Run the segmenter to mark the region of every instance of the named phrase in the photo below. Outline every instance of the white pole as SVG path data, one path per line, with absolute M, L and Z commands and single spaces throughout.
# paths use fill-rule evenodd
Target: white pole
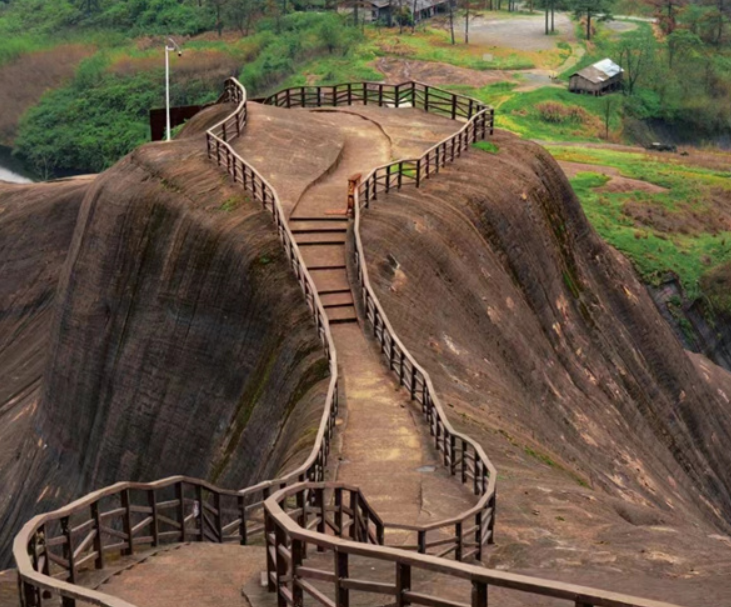
M 170 106 L 169 74 L 169 47 L 166 42 L 165 49 L 165 68 L 166 90 L 166 135 L 167 141 L 171 141 L 171 129 Z

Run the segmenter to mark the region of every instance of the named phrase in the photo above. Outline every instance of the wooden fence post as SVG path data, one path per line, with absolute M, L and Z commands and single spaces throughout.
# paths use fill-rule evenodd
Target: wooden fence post
M 343 511 L 342 488 L 339 487 L 335 489 L 335 511 L 334 516 L 336 531 L 339 537 L 343 537 Z
M 461 562 L 462 560 L 463 547 L 462 528 L 462 522 L 455 523 L 455 537 L 456 541 L 455 558 L 456 561 Z
M 317 526 L 317 533 L 326 534 L 326 508 L 324 496 L 324 489 L 319 487 L 316 491 L 316 506 L 318 509 L 318 513 L 320 520 Z M 324 552 L 324 547 L 317 545 L 317 552 Z
M 360 525 L 358 492 L 351 491 L 350 496 L 350 508 L 352 512 L 352 522 L 349 535 L 352 540 L 358 542 L 362 541 L 360 531 Z
M 216 510 L 214 522 L 215 526 L 215 531 L 218 538 L 218 543 L 223 543 L 223 518 L 221 500 L 221 495 L 217 492 L 213 493 L 214 501 L 214 509 Z
M 488 592 L 486 582 L 474 581 L 472 583 L 472 588 L 471 607 L 487 607 L 488 601 Z
M 279 550 L 280 546 L 286 548 L 286 542 L 287 536 L 284 530 L 275 525 L 275 550 L 277 590 L 278 607 L 288 607 L 288 603 L 282 592 L 281 587 L 286 585 L 286 580 L 288 568 L 288 564 L 284 556 Z
M 411 590 L 411 566 L 397 562 L 396 565 L 396 607 L 406 607 L 412 603 L 404 597 L 404 594 Z
M 277 591 L 277 586 L 275 581 L 276 571 L 276 537 L 273 520 L 270 514 L 264 508 L 265 522 L 265 542 L 266 550 L 267 572 L 267 585 L 269 593 Z
M 205 541 L 204 532 L 204 524 L 205 526 L 204 517 L 203 494 L 203 488 L 199 485 L 195 485 L 195 491 L 196 501 L 198 505 L 198 516 L 197 514 L 198 522 L 199 534 L 198 541 L 203 542 Z
M 74 544 L 69 517 L 64 517 L 60 520 L 63 535 L 65 536 L 65 542 L 63 545 L 63 552 L 64 558 L 68 563 L 68 576 L 67 581 L 73 584 L 76 579 L 76 570 L 74 552 Z
M 159 544 L 159 525 L 157 507 L 156 498 L 154 489 L 148 489 L 148 504 L 151 510 L 151 514 L 152 520 L 151 524 L 152 536 L 152 546 L 156 548 Z
M 131 512 L 130 496 L 129 489 L 124 489 L 121 493 L 121 498 L 122 506 L 125 510 L 123 514 L 123 528 L 124 532 L 127 536 L 128 542 L 128 548 L 122 550 L 122 555 L 130 555 L 134 554 L 134 545 L 132 533 Z
M 180 542 L 183 543 L 186 541 L 185 516 L 184 489 L 183 482 L 181 481 L 175 484 L 176 499 L 178 502 L 177 513 L 178 511 L 178 518 L 180 525 Z
M 291 558 L 290 575 L 292 582 L 292 586 L 291 590 L 292 596 L 292 607 L 302 607 L 304 595 L 302 587 L 297 582 L 297 570 L 302 564 L 304 559 L 305 549 L 304 541 L 293 539 L 291 541 Z
M 96 535 L 94 539 L 94 549 L 97 553 L 97 556 L 95 560 L 95 569 L 104 569 L 104 561 L 103 542 L 101 525 L 101 518 L 99 508 L 99 502 L 95 501 L 90 505 L 91 515 L 94 521 L 94 528 L 96 531 Z
M 238 496 L 237 500 L 240 519 L 239 527 L 240 541 L 240 545 L 247 545 L 248 538 L 247 538 L 246 515 L 246 511 L 245 500 L 244 496 Z
M 420 530 L 416 533 L 418 533 L 418 552 L 421 554 L 426 554 L 426 530 Z
M 336 607 L 349 607 L 349 590 L 340 585 L 341 580 L 347 580 L 349 576 L 348 565 L 348 553 L 334 552 L 335 566 L 335 601 Z

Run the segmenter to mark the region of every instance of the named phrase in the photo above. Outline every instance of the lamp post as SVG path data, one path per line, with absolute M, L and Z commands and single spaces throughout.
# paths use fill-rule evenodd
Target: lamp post
M 170 106 L 169 63 L 169 53 L 177 50 L 178 56 L 182 56 L 182 51 L 180 47 L 172 38 L 168 38 L 165 47 L 165 73 L 166 95 L 166 140 L 171 141 L 171 129 Z

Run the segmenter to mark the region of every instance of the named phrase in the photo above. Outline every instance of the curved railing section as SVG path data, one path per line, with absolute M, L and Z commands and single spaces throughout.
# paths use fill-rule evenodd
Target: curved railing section
M 354 233 L 355 245 L 353 249 L 363 311 L 387 365 L 399 382 L 421 406 L 423 415 L 429 426 L 437 450 L 443 454 L 443 464 L 451 474 L 470 484 L 473 491 L 480 498 L 474 507 L 452 518 L 421 525 L 386 524 L 386 528 L 403 530 L 413 533 L 412 541 L 398 547 L 442 557 L 452 557 L 456 560 L 481 559 L 484 545 L 493 542 L 496 499 L 496 470 L 480 445 L 469 437 L 454 430 L 446 415 L 429 375 L 417 362 L 397 336 L 382 307 L 369 280 L 360 231 L 362 205 L 367 208 L 371 200 L 377 199 L 379 193 L 413 184 L 417 187 L 449 163 L 455 161 L 473 143 L 484 139 L 494 129 L 494 109 L 471 98 L 413 81 L 394 85 L 375 83 L 348 83 L 331 86 L 296 87 L 283 90 L 265 99 L 264 103 L 281 107 L 331 107 L 368 104 L 398 108 L 412 107 L 464 122 L 461 128 L 414 159 L 402 159 L 375 168 L 358 183 L 353 192 Z
M 306 461 L 295 470 L 278 479 L 263 482 L 239 491 L 227 491 L 197 480 L 178 477 L 149 484 L 121 483 L 89 495 L 59 510 L 35 517 L 24 526 L 14 540 L 13 553 L 18 569 L 21 597 L 24 607 L 41 606 L 43 591 L 60 593 L 65 607 L 73 607 L 75 599 L 109 607 L 126 607 L 124 601 L 74 585 L 79 571 L 86 567 L 104 568 L 106 554 L 132 555 L 137 545 L 156 546 L 167 541 L 178 542 L 190 537 L 205 541 L 238 541 L 245 545 L 254 536 L 264 534 L 263 503 L 272 492 L 294 483 L 323 480 L 338 411 L 338 388 L 337 355 L 324 308 L 289 227 L 278 194 L 256 169 L 247 164 L 229 143 L 244 132 L 248 114 L 246 90 L 235 78 L 226 80 L 224 93 L 218 102 L 238 104 L 232 114 L 209 129 L 206 135 L 208 156 L 227 171 L 234 181 L 243 185 L 273 218 L 288 259 L 311 311 L 329 363 L 330 379 L 324 408 L 314 445 Z M 161 513 L 170 508 L 183 508 L 185 498 L 180 496 L 157 502 L 155 497 L 142 504 L 131 502 L 129 491 L 147 491 L 149 496 L 177 481 L 193 486 L 210 497 L 210 503 L 201 497 L 197 497 L 199 524 L 198 530 L 187 530 L 192 514 L 176 519 Z M 234 497 L 238 506 L 228 508 L 228 514 L 239 518 L 228 520 L 218 503 Z M 118 496 L 119 504 L 108 509 L 103 508 L 99 500 L 107 500 L 113 495 Z M 160 524 L 169 525 L 160 532 Z
M 264 104 L 287 108 L 300 107 L 338 107 L 352 105 L 374 105 L 395 108 L 416 108 L 454 120 L 465 121 L 465 125 L 455 133 L 430 148 L 417 159 L 402 159 L 376 168 L 360 183 L 359 192 L 366 206 L 377 197 L 379 191 L 389 191 L 407 184 L 413 184 L 419 187 L 423 181 L 460 156 L 472 143 L 483 139 L 494 131 L 494 108 L 473 98 L 451 92 L 415 81 L 410 81 L 395 85 L 369 82 L 346 83 L 329 86 L 303 86 L 284 89 L 262 100 Z
M 370 509 L 356 488 L 334 483 L 303 484 L 288 487 L 271 496 L 265 504 L 269 589 L 279 591 L 279 605 L 302 605 L 305 593 L 325 607 L 349 607 L 351 591 L 391 596 L 389 602 L 398 606 L 419 605 L 430 607 L 487 607 L 489 587 L 567 601 L 576 607 L 676 607 L 670 604 L 586 587 L 504 572 L 381 546 L 373 532 L 376 523 L 370 518 Z M 464 585 L 441 583 L 424 585 L 431 591 L 419 592 L 419 579 L 431 580 L 424 573 L 468 581 Z M 312 564 L 303 562 L 310 546 L 323 554 Z M 313 526 L 321 526 L 323 519 L 331 534 L 312 531 Z M 335 493 L 336 506 L 321 507 L 329 502 L 327 493 Z M 293 500 L 302 507 L 288 510 L 285 505 Z M 375 562 L 390 562 L 394 567 L 374 567 Z M 343 513 L 343 504 L 347 497 L 350 507 Z M 352 575 L 357 571 L 360 577 Z
M 226 81 L 224 93 L 219 101 L 238 103 L 237 108 L 230 116 L 215 125 L 206 132 L 208 157 L 225 169 L 234 182 L 243 185 L 265 209 L 271 213 L 277 229 L 280 241 L 285 250 L 289 262 L 303 292 L 314 319 L 317 331 L 328 358 L 331 377 L 322 418 L 313 450 L 305 463 L 296 470 L 276 481 L 267 481 L 244 491 L 263 491 L 277 485 L 282 486 L 297 480 L 322 480 L 338 410 L 338 379 L 337 356 L 326 313 L 314 283 L 286 220 L 286 216 L 276 191 L 260 173 L 237 154 L 229 143 L 243 132 L 248 115 L 246 90 L 234 77 Z
M 246 90 L 234 79 L 229 79 L 220 101 L 237 103 L 236 111 L 207 131 L 207 154 L 237 182 L 245 186 L 272 216 L 292 267 L 311 310 L 330 364 L 331 379 L 315 445 L 305 463 L 284 477 L 238 491 L 221 489 L 201 480 L 178 475 L 152 483 L 119 483 L 86 495 L 64 507 L 32 518 L 14 539 L 13 552 L 17 564 L 21 607 L 40 607 L 57 593 L 64 607 L 75 607 L 77 600 L 102 607 L 135 607 L 126 601 L 79 585 L 87 568 L 105 569 L 107 562 L 142 551 L 191 540 L 247 545 L 252 537 L 263 534 L 266 545 L 269 590 L 278 592 L 278 604 L 301 606 L 305 592 L 327 607 L 348 607 L 351 590 L 394 596 L 396 605 L 422 605 L 430 607 L 486 607 L 489 586 L 571 601 L 578 607 L 676 607 L 670 604 L 498 571 L 439 558 L 453 552 L 457 560 L 480 555 L 483 544 L 493 539 L 496 471 L 477 442 L 451 428 L 431 381 L 395 334 L 369 282 L 360 235 L 360 196 L 403 185 L 403 179 L 392 184 L 389 170 L 374 169 L 355 191 L 355 255 L 364 309 L 389 367 L 423 409 L 437 447 L 451 473 L 471 482 L 480 499 L 474 508 L 454 518 L 424 526 L 389 525 L 381 520 L 357 487 L 336 483 L 322 483 L 337 411 L 337 357 L 325 311 L 285 219 L 280 201 L 273 187 L 235 152 L 229 143 L 243 132 L 247 117 Z M 470 581 L 463 603 L 448 597 L 416 592 L 412 580 L 425 571 Z M 387 579 L 355 579 L 350 573 L 351 556 L 396 564 Z M 467 105 L 466 125 L 460 130 L 470 141 L 492 129 L 492 121 L 481 123 L 489 108 Z M 389 527 L 415 531 L 418 542 L 413 546 L 385 547 L 385 530 Z M 377 98 L 384 103 L 402 104 L 409 85 L 375 85 Z M 308 544 L 320 552 L 333 552 L 332 570 L 304 565 Z M 354 85 L 340 85 L 313 98 L 336 103 L 344 98 L 355 103 Z M 433 153 L 435 171 L 450 159 L 443 141 L 415 162 Z M 454 528 L 454 536 L 430 542 L 427 533 Z M 442 106 L 456 117 L 465 104 L 454 101 Z M 371 101 L 372 84 L 365 84 L 364 99 Z M 445 142 L 456 140 L 456 149 L 464 149 L 457 133 Z M 293 95 L 273 96 L 291 105 Z M 373 578 L 383 575 L 383 568 L 371 568 Z M 332 592 L 322 589 L 322 583 L 332 584 Z M 411 548 L 427 554 L 416 554 L 403 548 Z M 436 556 L 427 552 L 438 547 Z M 303 93 L 298 99 L 312 99 Z

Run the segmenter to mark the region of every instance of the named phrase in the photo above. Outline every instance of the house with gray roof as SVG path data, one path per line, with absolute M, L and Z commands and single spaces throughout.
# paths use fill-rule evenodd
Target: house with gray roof
M 621 89 L 624 70 L 618 65 L 611 60 L 607 58 L 581 70 L 571 75 L 569 82 L 569 92 L 592 94 L 596 96 L 604 94 Z

